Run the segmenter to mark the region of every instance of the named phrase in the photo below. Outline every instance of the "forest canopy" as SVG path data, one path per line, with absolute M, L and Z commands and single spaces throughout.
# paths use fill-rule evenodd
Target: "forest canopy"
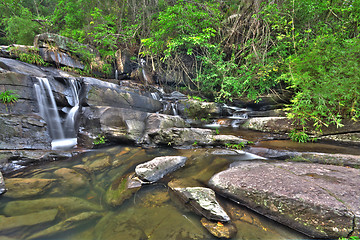
M 358 121 L 360 117 L 360 43 L 359 36 L 360 0 L 245 0 L 241 1 L 199 0 L 107 0 L 101 1 L 85 0 L 2 0 L 0 4 L 0 46 L 14 43 L 32 45 L 35 34 L 47 32 L 56 33 L 96 47 L 104 60 L 113 61 L 117 49 L 126 48 L 139 57 L 146 58 L 152 63 L 153 70 L 181 69 L 193 82 L 188 87 L 196 90 L 204 96 L 220 101 L 230 101 L 239 97 L 247 97 L 255 101 L 263 94 L 285 90 L 293 93 L 289 117 L 300 119 L 304 125 L 309 122 L 320 128 L 332 124 L 341 126 L 341 119 L 348 118 Z

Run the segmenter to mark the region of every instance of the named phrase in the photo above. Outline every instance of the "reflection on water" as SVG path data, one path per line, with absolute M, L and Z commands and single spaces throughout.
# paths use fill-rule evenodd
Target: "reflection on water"
M 143 239 L 214 239 L 200 223 L 201 218 L 183 207 L 167 187 L 167 182 L 175 179 L 187 186 L 204 186 L 214 174 L 227 168 L 234 160 L 223 156 L 211 155 L 212 149 L 175 150 L 171 149 L 146 149 L 131 147 L 113 147 L 88 152 L 69 160 L 60 162 L 50 163 L 16 175 L 12 178 L 21 178 L 22 182 L 33 184 L 31 190 L 24 187 L 18 189 L 19 194 L 10 196 L 6 194 L 1 198 L 0 219 L 1 224 L 6 226 L 0 227 L 0 239 L 60 239 L 72 240 Z M 159 156 L 178 155 L 189 157 L 184 167 L 166 177 L 157 183 L 144 186 L 130 198 L 117 207 L 112 207 L 106 203 L 106 193 L 114 180 L 128 173 L 133 172 L 136 165 Z M 233 239 L 298 239 L 307 237 L 300 234 L 252 212 L 229 200 L 219 197 L 220 202 L 231 217 L 238 230 L 237 236 Z M 49 181 L 47 186 L 39 188 L 39 182 L 33 180 L 46 179 L 41 182 Z M 37 222 L 30 220 L 32 216 L 36 216 Z M 14 185 L 8 192 L 17 190 Z M 40 192 L 34 192 L 38 187 Z

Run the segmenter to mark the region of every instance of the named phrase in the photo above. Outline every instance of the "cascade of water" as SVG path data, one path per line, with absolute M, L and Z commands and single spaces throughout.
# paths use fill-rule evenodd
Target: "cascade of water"
M 178 116 L 178 113 L 176 108 L 176 104 L 175 103 L 171 103 L 171 108 L 174 116 Z
M 65 138 L 64 132 L 62 127 L 60 118 L 52 91 L 49 82 L 47 78 L 43 78 L 37 77 L 39 83 L 34 85 L 40 112 L 40 115 L 44 118 L 48 125 L 49 132 L 52 139 L 61 139 Z
M 74 79 L 70 79 L 70 81 L 68 81 L 69 85 L 70 88 L 72 93 L 73 105 L 70 111 L 69 111 L 64 124 L 64 128 L 66 132 L 66 137 L 70 137 L 74 138 L 76 137 L 75 124 L 75 117 L 79 109 L 79 95 L 78 95 L 80 87 L 78 82 Z
M 75 117 L 77 112 L 79 108 L 79 98 L 78 94 L 79 90 L 79 86 L 75 79 L 71 79 L 69 82 L 72 95 L 72 103 L 73 107 L 69 112 L 65 121 L 64 128 L 65 126 L 66 131 L 64 131 L 55 101 L 55 99 L 50 86 L 48 78 L 43 78 L 37 77 L 38 83 L 34 85 L 39 106 L 40 114 L 44 119 L 47 122 L 50 135 L 52 139 L 51 145 L 53 150 L 64 149 L 68 149 L 74 147 L 77 143 L 75 128 Z
M 161 99 L 158 93 L 156 92 L 153 93 L 152 91 L 151 95 L 154 100 L 159 100 L 160 102 Z
M 118 70 L 115 70 L 115 79 L 118 80 Z

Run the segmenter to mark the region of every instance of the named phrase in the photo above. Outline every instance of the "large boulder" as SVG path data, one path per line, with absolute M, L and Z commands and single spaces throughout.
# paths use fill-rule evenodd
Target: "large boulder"
M 179 114 L 188 118 L 196 119 L 200 119 L 199 120 L 203 118 L 207 119 L 209 118 L 221 116 L 222 111 L 221 106 L 222 105 L 212 102 L 204 102 L 196 100 L 190 99 L 186 100 L 180 100 L 177 105 L 178 107 Z
M 147 117 L 147 113 L 145 112 L 134 110 L 127 108 L 103 107 L 83 107 L 82 122 L 80 126 L 80 143 L 83 145 L 91 145 L 92 142 L 99 134 L 105 136 L 107 140 L 118 142 L 138 142 L 142 136 L 145 129 L 145 121 Z
M 196 213 L 207 218 L 209 220 L 219 221 L 224 222 L 229 222 L 230 218 L 225 211 L 221 206 L 216 199 L 215 193 L 212 189 L 201 187 L 188 187 L 184 188 L 172 187 L 172 189 L 188 207 L 192 209 Z
M 248 129 L 260 131 L 264 132 L 279 133 L 287 133 L 289 132 L 297 126 L 293 125 L 291 120 L 286 118 L 287 117 L 257 117 L 253 118 L 250 118 L 241 126 Z
M 91 78 L 84 78 L 85 89 L 86 93 L 86 98 L 84 104 L 90 106 L 108 106 L 120 108 L 127 108 L 147 112 L 156 112 L 163 108 L 161 102 L 148 97 L 142 96 L 136 93 L 128 91 L 122 90 L 119 85 L 108 83 L 103 82 L 99 80 Z
M 231 198 L 263 215 L 315 238 L 333 238 L 346 237 L 352 234 L 359 235 L 360 200 L 358 196 L 360 189 L 358 183 L 360 179 L 360 170 L 337 166 L 306 163 L 280 162 L 275 163 L 250 161 L 243 163 L 215 175 L 209 180 L 209 185 L 218 192 Z
M 40 117 L 36 115 L 25 115 L 5 114 L 1 114 L 0 117 L 0 149 L 51 149 L 51 141 L 46 125 L 45 121 Z
M 163 157 L 157 157 L 152 160 L 142 164 L 137 165 L 135 169 L 135 172 L 137 176 L 141 179 L 145 181 L 151 182 L 155 182 L 157 181 L 166 175 L 172 172 L 185 165 L 187 158 L 188 157 L 176 156 L 165 156 Z

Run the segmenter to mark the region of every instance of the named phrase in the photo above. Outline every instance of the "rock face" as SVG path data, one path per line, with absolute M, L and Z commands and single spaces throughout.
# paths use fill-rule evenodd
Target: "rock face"
M 51 140 L 49 134 L 47 130 L 45 121 L 40 117 L 36 115 L 27 115 L 5 114 L 0 114 L 0 127 L 1 125 L 0 134 L 0 149 L 51 149 Z
M 187 159 L 186 157 L 178 156 L 167 156 L 163 157 L 158 157 L 148 162 L 136 166 L 135 171 L 136 175 L 141 179 L 145 181 L 151 182 L 155 182 L 157 181 L 167 174 L 172 172 L 185 165 L 185 163 Z
M 358 196 L 359 190 L 360 170 L 336 166 L 325 165 L 306 163 L 287 163 L 281 162 L 277 163 L 261 162 L 252 162 L 239 163 L 236 168 L 231 168 L 217 174 L 211 178 L 209 185 L 214 189 L 263 215 L 315 238 L 333 238 L 346 237 L 354 231 L 355 235 L 359 233 L 360 200 Z
M 215 193 L 212 189 L 201 187 L 188 187 L 184 188 L 172 188 L 188 206 L 190 206 L 196 213 L 205 217 L 209 220 L 219 221 L 226 222 L 230 221 L 230 218 L 221 206 L 216 199 Z

